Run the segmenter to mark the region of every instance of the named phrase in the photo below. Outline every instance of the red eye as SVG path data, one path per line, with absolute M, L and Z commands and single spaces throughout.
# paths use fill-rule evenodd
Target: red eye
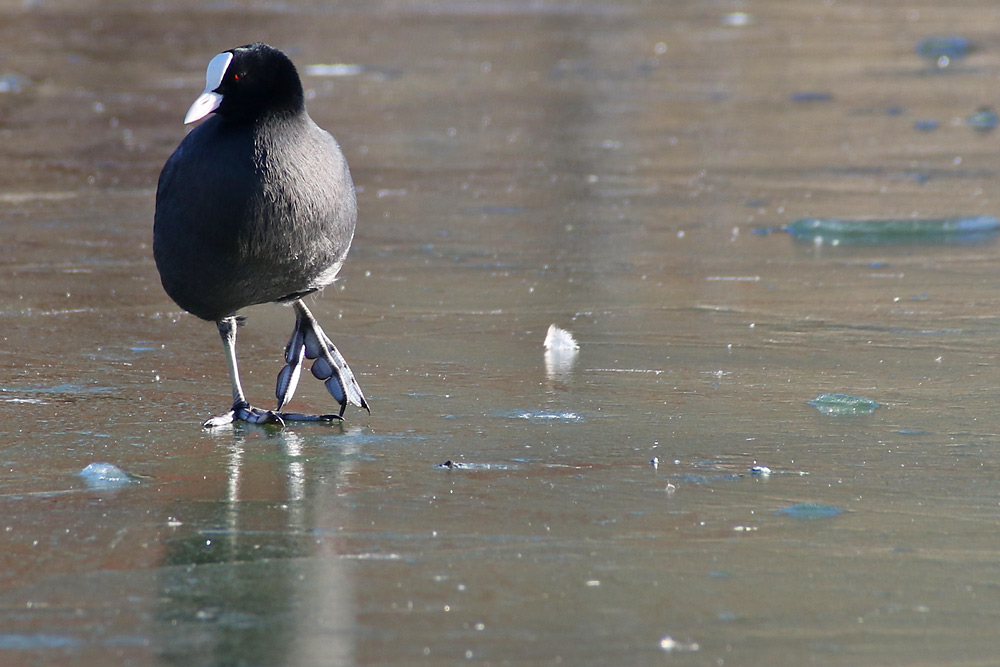
M 234 74 L 233 77 L 233 79 L 237 81 L 240 80 L 241 76 L 238 74 Z

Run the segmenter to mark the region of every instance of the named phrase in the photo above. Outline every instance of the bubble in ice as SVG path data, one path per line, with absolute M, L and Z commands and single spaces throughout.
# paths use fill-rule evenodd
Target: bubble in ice
M 668 635 L 660 639 L 659 645 L 661 650 L 668 652 L 696 652 L 701 648 L 697 642 L 688 640 L 678 640 Z

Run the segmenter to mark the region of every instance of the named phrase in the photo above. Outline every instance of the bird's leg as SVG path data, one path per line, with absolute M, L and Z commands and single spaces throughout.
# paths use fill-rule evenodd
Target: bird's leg
M 312 314 L 301 300 L 297 299 L 292 303 L 296 313 L 296 326 L 285 352 L 286 365 L 279 374 L 276 391 L 279 410 L 291 397 L 297 383 L 303 357 L 314 360 L 311 370 L 316 378 L 324 381 L 327 389 L 340 405 L 339 415 L 304 415 L 296 413 L 279 413 L 284 420 L 304 420 L 309 421 L 341 419 L 348 403 L 364 408 L 370 413 L 370 409 L 352 372 L 344 358 L 326 335 Z
M 284 424 L 281 418 L 276 412 L 262 410 L 252 407 L 247 401 L 241 383 L 236 354 L 236 336 L 238 320 L 234 315 L 217 321 L 217 325 L 225 350 L 228 370 L 232 386 L 233 406 L 227 413 L 210 419 L 202 425 L 206 428 L 212 428 L 229 424 L 237 420 L 255 424 L 272 423 Z

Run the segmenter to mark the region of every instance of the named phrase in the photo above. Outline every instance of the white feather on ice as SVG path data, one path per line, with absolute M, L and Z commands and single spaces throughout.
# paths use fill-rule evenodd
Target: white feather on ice
M 546 372 L 550 381 L 564 382 L 568 380 L 571 371 L 578 354 L 579 346 L 571 333 L 553 324 L 549 327 L 544 343 Z
M 554 352 L 569 352 L 578 350 L 579 346 L 572 334 L 568 331 L 561 328 L 552 323 L 548 329 L 544 344 L 545 349 Z

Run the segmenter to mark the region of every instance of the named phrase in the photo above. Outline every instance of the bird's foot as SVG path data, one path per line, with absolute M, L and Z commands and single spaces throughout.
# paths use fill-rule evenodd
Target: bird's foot
M 276 424 L 283 427 L 285 423 L 284 416 L 278 412 L 254 408 L 244 401 L 237 401 L 228 412 L 210 419 L 203 423 L 203 428 L 214 428 L 231 424 L 236 421 L 241 421 L 252 424 Z
M 210 419 L 203 424 L 203 428 L 214 428 L 229 425 L 238 421 L 259 425 L 274 424 L 282 427 L 288 422 L 343 422 L 343 418 L 338 414 L 306 414 L 265 410 L 253 407 L 245 402 L 237 402 L 228 412 Z
M 284 412 L 277 413 L 284 422 L 344 422 L 343 417 L 338 414 L 308 414 Z
M 337 417 L 342 418 L 346 407 L 349 403 L 365 409 L 370 413 L 370 409 L 352 371 L 344 358 L 303 303 L 298 299 L 294 304 L 296 309 L 296 326 L 285 350 L 285 364 L 278 376 L 276 390 L 279 411 L 291 398 L 297 385 L 305 359 L 314 360 L 311 367 L 312 375 L 323 382 L 328 391 L 341 406 Z M 327 415 L 321 415 L 322 420 L 328 421 Z

